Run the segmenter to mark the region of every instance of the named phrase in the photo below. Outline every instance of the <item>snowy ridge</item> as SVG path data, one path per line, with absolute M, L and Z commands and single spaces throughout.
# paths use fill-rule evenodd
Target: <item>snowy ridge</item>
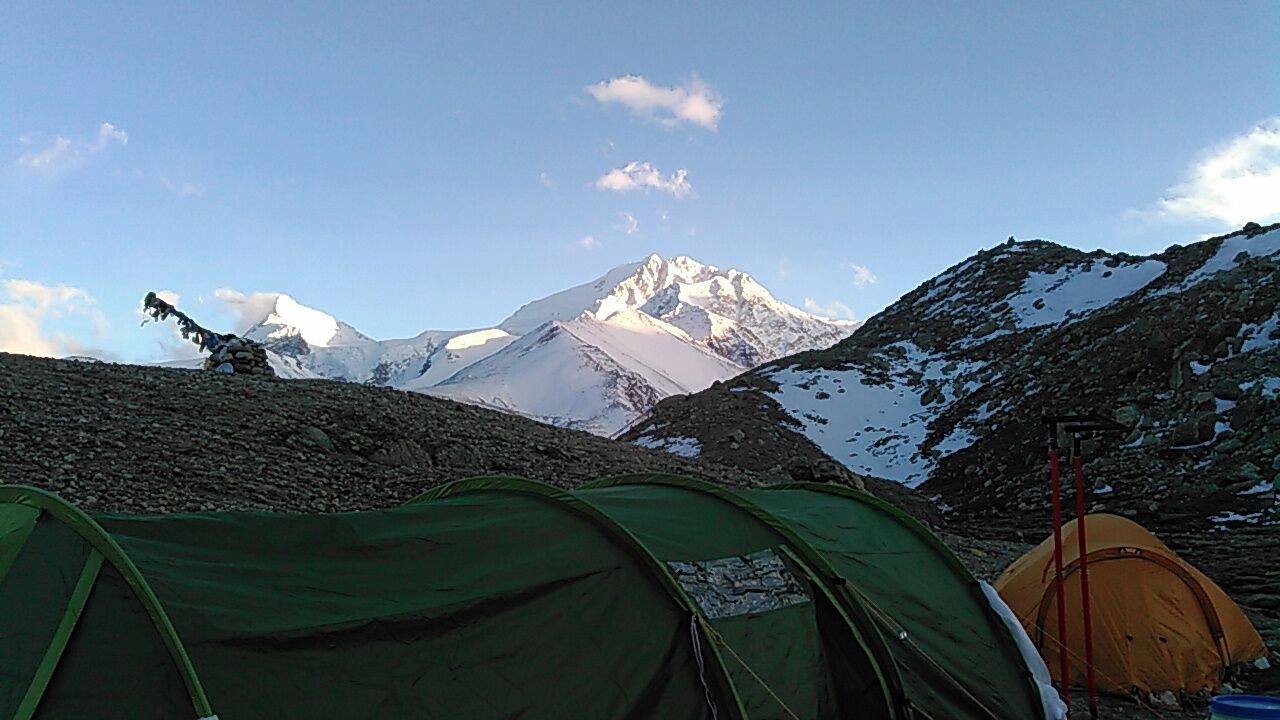
M 663 397 L 696 391 L 794 351 L 830 346 L 854 331 L 856 324 L 817 317 L 777 300 L 745 272 L 720 269 L 683 256 L 666 259 L 654 254 L 639 262 L 618 266 L 595 280 L 526 304 L 495 327 L 453 331 L 430 330 L 406 339 L 375 340 L 327 313 L 302 304 L 286 294 L 269 294 L 270 307 L 239 333 L 264 344 L 278 375 L 291 378 L 325 378 L 393 387 L 479 404 L 560 425 L 610 435 L 642 417 Z
M 770 472 L 778 458 L 819 450 L 853 472 L 920 488 L 953 513 L 1039 512 L 1044 501 L 1042 412 L 1113 412 L 1130 430 L 1097 460 L 1098 508 L 1168 522 L 1203 523 L 1228 511 L 1243 522 L 1280 522 L 1280 389 L 1280 225 L 1246 229 L 1144 257 L 1098 250 L 1087 252 L 1044 241 L 1010 241 L 981 252 L 922 284 L 828 350 L 804 352 L 764 364 L 714 389 L 666 400 L 622 437 L 649 447 L 682 447 L 696 442 L 702 457 L 716 462 L 751 462 L 751 469 Z M 776 451 L 741 460 L 746 447 L 772 447 Z M 729 437 L 721 427 L 748 427 L 745 437 Z

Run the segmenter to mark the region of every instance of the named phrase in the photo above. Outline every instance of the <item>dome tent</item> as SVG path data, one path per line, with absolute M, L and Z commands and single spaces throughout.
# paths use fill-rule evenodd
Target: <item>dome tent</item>
M 1217 690 L 1232 666 L 1267 655 L 1263 641 L 1238 606 L 1206 575 L 1182 559 L 1145 528 L 1125 518 L 1108 514 L 1086 515 L 1087 550 L 1095 666 L 1100 689 L 1117 693 Z M 1058 607 L 1053 569 L 1053 540 L 1051 536 L 1010 565 L 995 584 L 998 591 L 1020 620 L 1059 682 L 1059 649 L 1054 624 Z M 1068 626 L 1066 643 L 1073 685 L 1083 682 L 1084 639 L 1082 626 L 1077 523 L 1073 520 L 1062 527 L 1063 561 Z
M 227 512 L 157 516 L 87 515 L 50 494 L 19 486 L 0 486 L 0 654 L 8 663 L 0 678 L 0 718 L 191 718 L 365 717 L 490 718 L 993 718 L 1013 720 L 1042 716 L 1039 688 L 981 587 L 934 536 L 895 508 L 856 490 L 809 484 L 734 491 L 683 477 L 628 476 L 569 491 L 518 478 L 478 478 L 447 484 L 398 509 L 317 515 Z

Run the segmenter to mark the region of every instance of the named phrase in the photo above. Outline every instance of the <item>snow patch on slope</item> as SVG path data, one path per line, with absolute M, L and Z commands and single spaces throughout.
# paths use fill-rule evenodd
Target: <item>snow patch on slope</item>
M 697 439 L 680 436 L 658 438 L 646 437 L 635 440 L 634 444 L 651 449 L 659 450 L 684 457 L 693 458 L 699 457 L 702 448 L 701 444 Z
M 1164 262 L 1153 260 L 1146 260 L 1139 263 L 1107 267 L 1105 263 L 1095 262 L 1075 266 L 1061 267 L 1052 272 L 1034 272 L 1029 274 L 1018 293 L 1007 299 L 1021 330 L 1047 325 L 1058 325 L 1070 319 L 1076 319 L 1135 293 L 1160 277 L 1168 269 Z
M 452 351 L 460 351 L 486 345 L 492 341 L 512 337 L 509 333 L 496 328 L 460 334 L 451 338 L 445 344 L 446 349 Z
M 1263 323 L 1247 323 L 1242 326 L 1239 335 L 1244 338 L 1239 352 L 1245 353 L 1261 349 L 1268 349 L 1280 343 L 1280 315 L 1273 315 Z
M 914 488 L 926 480 L 941 456 L 969 447 L 977 438 L 976 431 L 967 430 L 947 436 L 942 447 L 923 452 L 932 422 L 957 400 L 979 387 L 984 362 L 958 362 L 931 355 L 907 341 L 888 346 L 883 356 L 890 368 L 886 374 L 872 373 L 855 367 L 841 370 L 782 368 L 766 375 L 780 388 L 771 395 L 787 413 L 802 424 L 802 433 L 827 453 L 853 471 L 893 480 Z
M 1249 256 L 1258 257 L 1270 256 L 1280 253 L 1280 230 L 1275 230 L 1252 237 L 1244 234 L 1234 235 L 1223 239 L 1221 246 L 1203 265 L 1185 279 L 1179 289 L 1185 289 L 1218 273 L 1235 268 L 1237 264 L 1236 257 L 1242 252 Z

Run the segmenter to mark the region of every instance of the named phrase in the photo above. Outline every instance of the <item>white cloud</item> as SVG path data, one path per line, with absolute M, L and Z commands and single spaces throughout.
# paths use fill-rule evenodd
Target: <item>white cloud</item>
M 185 359 L 197 356 L 199 352 L 191 341 L 182 337 L 180 327 L 176 322 L 169 321 L 161 323 L 168 330 L 160 333 L 157 342 L 157 348 L 161 357 L 168 360 L 177 359 Z M 177 292 L 170 290 L 160 290 L 155 293 L 160 299 L 174 306 L 179 306 L 181 297 Z M 136 312 L 146 325 L 152 318 L 143 307 L 139 306 Z
M 593 249 L 599 246 L 600 242 L 592 235 L 586 235 L 577 242 L 578 246 L 588 249 Z
M 655 189 L 669 193 L 677 198 L 691 197 L 695 192 L 687 179 L 687 172 L 682 168 L 665 178 L 660 171 L 648 162 L 633 161 L 621 168 L 612 169 L 597 179 L 595 184 L 598 189 L 619 192 L 627 192 L 639 189 Z
M 811 313 L 824 317 L 834 319 L 855 320 L 855 315 L 851 308 L 845 304 L 838 301 L 832 301 L 824 305 L 820 303 L 812 298 L 806 297 L 804 300 L 804 308 Z
M 113 142 L 123 145 L 128 143 L 128 138 L 127 133 L 111 124 L 103 122 L 100 126 L 97 133 L 96 141 L 89 147 L 92 152 L 97 152 L 102 150 L 109 144 Z
M 161 182 L 168 191 L 180 197 L 203 197 L 205 190 L 205 186 L 187 181 L 174 181 L 166 177 L 160 177 Z
M 48 168 L 62 163 L 72 154 L 71 141 L 65 137 L 57 136 L 50 147 L 42 151 L 30 153 L 25 153 L 19 157 L 17 161 L 19 165 L 35 169 Z
M 93 352 L 72 335 L 50 326 L 73 324 L 67 321 L 77 320 L 88 325 L 88 331 L 97 337 L 105 334 L 109 327 L 106 317 L 96 306 L 92 297 L 84 290 L 66 285 L 45 285 L 24 279 L 8 279 L 0 282 L 0 351 L 38 356 L 55 357 Z
M 235 316 L 235 326 L 234 332 L 240 335 L 275 311 L 280 294 L 276 293 L 263 292 L 243 293 L 228 287 L 219 287 L 214 290 L 215 298 L 227 306 Z
M 99 127 L 95 137 L 92 141 L 82 140 L 72 140 L 62 136 L 55 137 L 51 145 L 44 150 L 24 153 L 17 158 L 17 165 L 34 170 L 51 171 L 72 165 L 82 161 L 89 156 L 99 153 L 112 144 L 124 145 L 129 140 L 126 133 L 110 123 L 103 122 Z M 29 145 L 31 140 L 29 135 L 19 139 L 25 145 Z
M 879 282 L 877 277 L 868 267 L 854 263 L 848 263 L 847 267 L 853 271 L 853 285 L 858 288 Z
M 551 189 L 555 187 L 555 183 L 551 176 L 546 172 L 541 172 L 539 175 L 539 182 L 543 187 Z
M 1189 169 L 1184 182 L 1169 189 L 1166 196 L 1155 203 L 1155 214 L 1160 217 L 1219 221 L 1228 226 L 1237 226 L 1249 221 L 1264 223 L 1280 219 L 1280 116 L 1274 116 L 1263 121 L 1248 132 L 1207 151 L 1199 161 Z
M 712 131 L 717 129 L 724 101 L 710 86 L 695 75 L 683 85 L 668 87 L 655 85 L 640 75 L 623 75 L 585 87 L 585 91 L 601 103 L 620 103 L 637 115 L 653 120 L 670 129 L 684 121 Z
M 628 212 L 622 212 L 620 215 L 622 222 L 620 228 L 626 235 L 635 235 L 638 231 L 638 221 L 632 213 Z

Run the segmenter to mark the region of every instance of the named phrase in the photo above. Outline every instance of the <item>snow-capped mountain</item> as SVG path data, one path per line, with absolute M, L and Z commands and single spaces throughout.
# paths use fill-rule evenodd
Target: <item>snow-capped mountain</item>
M 492 407 L 556 424 L 606 435 L 615 433 L 646 414 L 662 397 L 698 391 L 758 364 L 798 351 L 830 346 L 852 332 L 857 324 L 814 316 L 778 300 L 747 274 L 703 264 L 684 256 L 666 259 L 654 254 L 640 262 L 622 265 L 592 281 L 526 304 L 493 328 L 452 331 L 431 330 L 407 339 L 375 340 L 328 314 L 280 294 L 264 314 L 240 333 L 265 345 L 277 373 L 287 377 L 319 377 L 395 387 Z
M 1078 250 L 1043 241 L 1010 242 L 985 250 L 919 286 L 835 346 L 769 362 L 715 388 L 661 402 L 650 417 L 622 436 L 651 448 L 697 449 L 701 456 L 766 472 L 782 458 L 820 451 L 855 472 L 919 488 L 969 518 L 985 522 L 1017 512 L 1044 510 L 1044 412 L 1110 411 L 1133 429 L 1090 462 L 1089 477 L 1097 480 L 1091 503 L 1098 509 L 1138 516 L 1144 522 L 1280 522 L 1280 235 L 1280 225 L 1253 227 L 1146 257 Z
M 427 393 L 528 415 L 556 425 L 610 435 L 648 412 L 659 400 L 670 395 L 692 392 L 743 372 L 744 368 L 697 345 L 690 336 L 661 320 L 635 310 L 624 309 L 601 321 L 588 311 L 569 321 L 553 320 L 540 325 L 497 352 L 464 368 L 445 381 L 428 389 Z
M 586 312 L 602 322 L 625 310 L 639 311 L 680 329 L 697 344 L 745 368 L 805 349 L 828 347 L 854 331 L 856 323 L 818 317 L 777 300 L 747 273 L 703 264 L 683 255 L 666 260 L 655 254 L 638 263 L 620 266 L 597 280 L 525 305 L 501 324 L 500 328 L 520 335 L 552 320 L 570 320 Z

